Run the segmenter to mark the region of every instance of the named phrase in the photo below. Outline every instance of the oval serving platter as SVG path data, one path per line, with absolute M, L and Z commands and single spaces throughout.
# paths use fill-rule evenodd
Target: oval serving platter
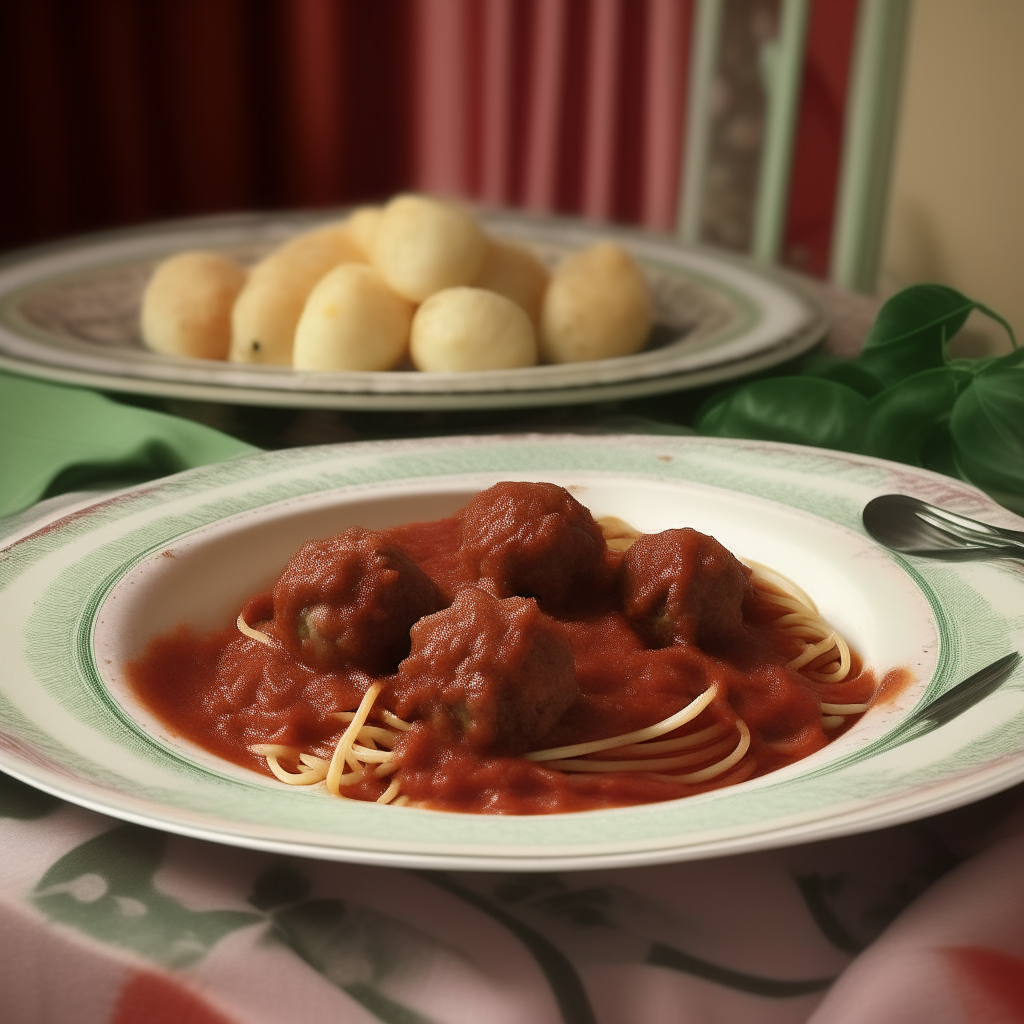
M 482 212 L 479 219 L 490 233 L 530 246 L 549 263 L 600 238 L 612 238 L 630 250 L 642 265 L 652 287 L 656 323 L 648 349 L 633 356 L 579 363 L 471 373 L 419 373 L 414 371 L 317 373 L 288 368 L 169 357 L 143 348 L 138 329 L 140 298 L 151 271 L 162 258 L 189 249 L 218 250 L 248 265 L 294 234 L 345 215 L 340 210 L 332 216 L 304 214 L 244 214 L 171 222 L 75 239 L 15 254 L 0 263 L 0 367 L 39 377 L 119 391 L 244 404 L 380 410 L 538 407 L 636 397 L 713 383 L 772 366 L 806 351 L 824 336 L 828 320 L 820 304 L 794 276 L 729 254 L 682 246 L 667 237 L 614 226 L 506 212 Z
M 0 767 L 24 781 L 98 811 L 170 831 L 242 846 L 337 860 L 439 868 L 522 870 L 580 869 L 675 861 L 801 842 L 881 827 L 967 803 L 1024 780 L 1024 673 L 1020 668 L 995 692 L 945 726 L 903 743 L 899 727 L 910 711 L 1003 654 L 1024 648 L 1024 568 L 1006 563 L 945 563 L 899 557 L 873 543 L 860 527 L 860 509 L 874 495 L 900 490 L 995 523 L 1020 526 L 1017 518 L 965 484 L 922 471 L 863 457 L 784 445 L 691 437 L 526 435 L 355 444 L 267 453 L 198 469 L 113 495 L 7 538 L 0 562 L 0 622 L 7 666 L 0 685 Z M 466 815 L 362 803 L 294 789 L 221 761 L 168 731 L 135 702 L 122 668 L 152 637 L 182 622 L 208 628 L 232 622 L 244 597 L 270 583 L 299 542 L 356 524 L 371 526 L 435 518 L 453 512 L 474 492 L 500 479 L 549 480 L 570 488 L 597 515 L 617 515 L 645 531 L 688 525 L 714 535 L 737 554 L 769 565 L 792 577 L 878 673 L 907 667 L 913 680 L 827 748 L 786 769 L 714 793 L 639 807 L 541 816 Z

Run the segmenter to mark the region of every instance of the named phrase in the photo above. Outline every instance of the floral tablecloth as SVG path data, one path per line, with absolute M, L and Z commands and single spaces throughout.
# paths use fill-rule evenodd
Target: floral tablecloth
M 962 1024 L 1024 1020 L 1024 791 L 1016 790 L 966 809 L 912 825 L 810 845 L 709 861 L 633 869 L 553 874 L 444 873 L 292 859 L 176 837 L 94 814 L 0 776 L 0 1019 L 7 1024 L 157 1024 L 161 1022 L 268 1024 L 296 1019 L 397 1024 L 794 1024 Z

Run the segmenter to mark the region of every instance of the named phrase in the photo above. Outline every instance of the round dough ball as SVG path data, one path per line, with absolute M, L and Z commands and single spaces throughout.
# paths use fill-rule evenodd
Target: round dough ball
M 413 319 L 410 342 L 410 355 L 417 369 L 428 372 L 459 372 L 504 369 L 533 365 L 537 358 L 535 334 L 526 312 L 510 299 L 491 291 L 463 286 L 437 292 L 419 307 Z
M 329 371 L 374 371 L 391 369 L 406 352 L 414 310 L 414 305 L 390 289 L 379 272 L 368 264 L 348 263 L 334 268 L 319 282 L 310 294 L 296 328 L 293 361 L 295 369 Z
M 362 252 L 342 222 L 297 236 L 268 255 L 251 270 L 247 284 L 236 301 L 232 314 L 232 335 L 230 357 L 233 361 L 291 366 L 295 328 L 309 294 L 315 285 L 329 270 L 342 263 L 364 260 Z
M 539 337 L 541 356 L 546 362 L 565 363 L 630 355 L 644 348 L 652 323 L 652 302 L 648 285 L 637 264 L 620 246 L 610 242 L 597 242 L 565 258 L 553 273 L 542 303 Z
M 215 253 L 198 251 L 182 253 L 163 261 L 155 270 L 143 294 L 141 313 L 141 330 L 144 343 L 150 349 L 167 355 L 223 360 L 227 358 L 231 339 L 231 311 L 237 296 L 246 282 L 247 272 L 234 261 Z
M 344 222 L 349 235 L 362 251 L 364 260 L 370 262 L 373 249 L 373 243 L 382 212 L 381 207 L 371 206 L 363 206 L 355 209 Z
M 384 208 L 374 236 L 373 261 L 393 289 L 413 302 L 421 302 L 441 289 L 471 284 L 479 272 L 486 245 L 485 237 L 472 215 L 457 206 L 416 195 L 400 195 L 391 200 Z
M 489 239 L 480 272 L 473 284 L 477 287 L 494 291 L 511 299 L 525 310 L 536 328 L 539 323 L 541 304 L 550 276 L 546 267 L 531 251 L 522 246 L 509 242 Z

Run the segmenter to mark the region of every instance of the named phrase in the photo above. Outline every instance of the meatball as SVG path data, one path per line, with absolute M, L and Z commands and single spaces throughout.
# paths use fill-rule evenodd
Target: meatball
M 391 674 L 410 650 L 410 627 L 419 619 L 443 607 L 443 600 L 435 584 L 415 562 L 376 533 L 354 527 L 328 539 L 306 542 L 291 559 L 272 590 L 273 616 L 269 629 L 299 661 L 318 671 L 341 671 L 352 667 L 373 675 Z
M 646 643 L 657 648 L 679 643 L 693 643 L 711 652 L 743 635 L 743 604 L 751 591 L 749 570 L 714 538 L 686 527 L 642 536 L 626 552 L 619 570 L 619 585 L 622 611 Z
M 517 597 L 498 599 L 475 586 L 461 589 L 450 607 L 420 620 L 412 629 L 412 652 L 401 664 L 392 692 L 394 710 L 403 717 L 426 718 L 445 740 L 459 742 L 477 753 L 515 755 L 535 750 L 578 696 L 572 651 L 558 624 L 540 611 L 535 600 Z
M 590 595 L 599 573 L 606 547 L 602 532 L 588 510 L 563 488 L 549 483 L 502 482 L 478 494 L 459 514 L 463 558 L 470 572 L 477 576 L 482 587 L 502 598 L 513 596 L 535 597 L 543 610 L 551 614 L 560 614 Z

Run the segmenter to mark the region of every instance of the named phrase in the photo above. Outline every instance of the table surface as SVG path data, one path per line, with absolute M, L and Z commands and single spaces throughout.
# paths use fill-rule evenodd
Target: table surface
M 859 1024 L 1024 1020 L 1024 792 L 1018 789 L 925 822 L 823 843 L 711 861 L 637 869 L 540 875 L 426 872 L 324 863 L 233 849 L 156 832 L 82 810 L 0 775 L 0 1020 L 110 1024 L 160 1020 L 267 1022 L 306 1018 L 399 1024 L 495 1021 L 511 1024 L 668 1024 L 705 1022 Z M 608 416 L 656 416 L 694 400 L 685 394 L 639 404 L 482 417 L 393 416 L 256 410 L 167 402 L 161 408 L 256 443 L 275 447 L 372 437 L 540 426 L 562 428 Z M 877 300 L 814 284 L 835 319 L 823 350 L 853 357 L 878 308 Z

